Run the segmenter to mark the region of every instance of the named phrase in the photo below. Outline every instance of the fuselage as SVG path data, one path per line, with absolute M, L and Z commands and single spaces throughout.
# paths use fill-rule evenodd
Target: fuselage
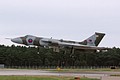
M 60 46 L 73 45 L 71 44 L 78 45 L 83 45 L 79 43 L 81 42 L 69 41 L 61 39 L 60 40 L 56 39 L 48 38 L 38 37 L 30 35 L 27 35 L 23 37 L 19 37 L 11 39 L 11 41 L 16 43 L 21 44 L 27 45 L 30 46 L 28 45 L 42 46 Z

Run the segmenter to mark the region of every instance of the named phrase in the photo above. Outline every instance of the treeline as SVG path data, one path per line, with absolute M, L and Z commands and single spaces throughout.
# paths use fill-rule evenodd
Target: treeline
M 8 46 L 0 45 L 0 64 L 4 64 L 6 66 L 60 66 L 64 67 L 73 66 L 120 66 L 120 50 L 119 48 L 115 48 L 115 47 L 110 50 L 109 50 L 106 52 L 89 53 L 88 51 L 88 53 L 84 53 L 78 50 L 77 51 L 76 49 L 74 54 L 69 53 L 72 51 L 68 50 L 65 52 L 62 50 L 58 53 L 53 52 L 51 49 L 40 48 L 38 54 L 38 49 L 34 47 L 25 47 L 17 46 L 11 45 L 13 46 Z

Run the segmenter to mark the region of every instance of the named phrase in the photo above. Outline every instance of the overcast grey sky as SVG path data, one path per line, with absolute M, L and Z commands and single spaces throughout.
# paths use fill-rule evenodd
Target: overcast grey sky
M 95 32 L 102 32 L 107 33 L 105 37 L 102 41 L 100 45 L 101 46 L 105 46 L 112 47 L 117 46 L 115 47 L 120 47 L 120 0 L 0 0 L 0 35 L 1 41 L 0 39 L 0 44 L 2 44 L 9 45 L 14 44 L 8 40 L 3 39 L 6 37 L 14 37 L 23 36 L 29 34 L 39 36 L 47 37 L 51 37 L 61 39 L 74 40 L 81 41 L 92 35 Z

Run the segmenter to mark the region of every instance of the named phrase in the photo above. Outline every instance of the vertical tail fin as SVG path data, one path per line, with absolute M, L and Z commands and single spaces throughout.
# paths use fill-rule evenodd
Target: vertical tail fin
M 96 32 L 95 34 L 90 37 L 86 39 L 82 42 L 79 43 L 81 44 L 91 46 L 98 46 L 101 41 L 105 35 L 104 33 L 98 33 Z

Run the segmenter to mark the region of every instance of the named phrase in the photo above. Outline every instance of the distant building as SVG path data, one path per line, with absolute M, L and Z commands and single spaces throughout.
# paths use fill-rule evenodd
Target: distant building
M 0 68 L 4 68 L 4 64 L 0 64 Z

